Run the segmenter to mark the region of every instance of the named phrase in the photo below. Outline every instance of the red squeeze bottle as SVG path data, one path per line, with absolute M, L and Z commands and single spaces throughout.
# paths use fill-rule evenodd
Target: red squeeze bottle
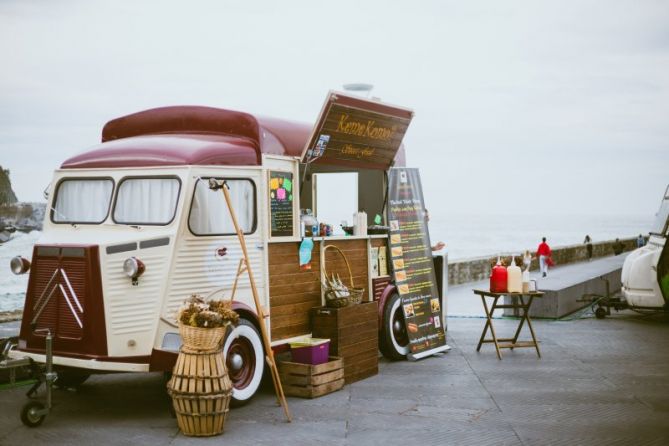
M 507 269 L 502 265 L 499 257 L 497 263 L 492 269 L 490 279 L 490 291 L 496 293 L 503 293 L 507 292 Z

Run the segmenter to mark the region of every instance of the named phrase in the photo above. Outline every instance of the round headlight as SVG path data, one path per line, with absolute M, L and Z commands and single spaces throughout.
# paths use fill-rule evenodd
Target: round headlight
M 145 270 L 145 267 L 143 262 L 135 257 L 130 257 L 124 261 L 123 268 L 124 271 L 127 276 L 133 279 L 135 279 L 142 275 Z
M 14 274 L 19 275 L 23 274 L 29 271 L 31 265 L 30 261 L 20 256 L 15 256 L 17 257 L 12 258 L 10 262 L 10 269 Z

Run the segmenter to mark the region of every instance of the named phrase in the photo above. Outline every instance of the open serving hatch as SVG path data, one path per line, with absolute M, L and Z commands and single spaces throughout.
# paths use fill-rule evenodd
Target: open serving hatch
M 414 114 L 412 110 L 379 102 L 346 95 L 342 93 L 330 91 L 308 142 L 301 157 L 303 163 L 312 164 L 336 165 L 357 168 L 386 170 L 392 166 L 399 150 L 405 134 Z

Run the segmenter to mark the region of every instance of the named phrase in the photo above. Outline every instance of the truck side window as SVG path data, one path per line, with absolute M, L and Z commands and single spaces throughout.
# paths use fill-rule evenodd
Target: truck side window
M 191 232 L 195 235 L 201 236 L 214 235 L 231 235 L 235 234 L 234 226 L 222 191 L 212 191 L 208 186 L 207 179 L 199 179 L 196 185 L 190 211 L 188 224 Z M 254 183 L 247 179 L 227 179 L 232 204 L 240 227 L 245 234 L 253 233 L 256 228 L 256 192 Z

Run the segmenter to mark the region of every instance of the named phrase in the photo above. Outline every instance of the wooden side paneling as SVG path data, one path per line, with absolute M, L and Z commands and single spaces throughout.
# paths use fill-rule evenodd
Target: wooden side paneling
M 386 238 L 374 238 L 370 239 L 371 246 L 374 247 L 387 246 L 388 240 L 387 236 Z
M 317 242 L 313 245 L 311 265 L 312 270 L 300 270 L 298 251 L 300 242 L 283 242 L 281 243 L 270 243 L 268 248 L 271 337 L 273 341 L 284 339 L 305 334 L 310 332 L 309 314 L 310 309 L 321 304 L 320 270 L 320 249 Z
M 310 333 L 309 316 L 310 310 L 321 305 L 320 260 L 320 244 L 324 242 L 314 242 L 311 264 L 312 269 L 304 271 L 299 268 L 299 242 L 286 242 L 270 243 L 268 248 L 271 337 L 274 341 Z M 367 299 L 370 292 L 368 288 L 368 255 L 366 238 L 355 240 L 325 240 L 325 245 L 333 244 L 341 249 L 349 263 L 353 277 L 354 288 L 365 288 L 363 299 Z M 329 248 L 325 254 L 325 266 L 328 273 L 338 275 L 345 284 L 350 285 L 350 278 L 346 263 L 338 252 Z
M 353 277 L 353 286 L 357 288 L 364 288 L 363 300 L 369 299 L 368 274 L 368 260 L 367 239 L 358 239 L 356 240 L 343 240 L 325 241 L 326 246 L 333 245 L 340 249 L 346 257 L 350 266 Z M 350 285 L 350 278 L 346 263 L 343 259 L 340 253 L 333 249 L 328 249 L 325 253 L 325 270 L 330 277 L 333 274 L 338 275 L 346 285 Z

